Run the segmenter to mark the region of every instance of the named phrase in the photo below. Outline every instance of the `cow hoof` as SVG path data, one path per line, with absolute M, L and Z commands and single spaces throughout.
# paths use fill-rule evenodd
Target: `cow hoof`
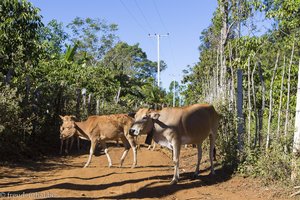
M 135 164 L 131 166 L 132 169 L 136 167 L 137 165 L 136 166 Z
M 176 185 L 178 182 L 178 180 L 172 180 L 170 183 L 170 185 Z
M 108 165 L 108 168 L 112 168 L 112 165 Z
M 87 168 L 86 164 L 83 168 Z

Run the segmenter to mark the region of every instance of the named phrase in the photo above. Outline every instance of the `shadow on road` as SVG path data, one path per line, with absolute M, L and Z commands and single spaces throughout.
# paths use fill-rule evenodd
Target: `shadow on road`
M 170 195 L 176 193 L 177 191 L 206 186 L 212 185 L 220 183 L 227 181 L 231 178 L 232 173 L 226 172 L 221 168 L 221 169 L 216 170 L 216 176 L 208 175 L 201 175 L 195 180 L 190 179 L 194 173 L 185 173 L 181 174 L 180 182 L 176 185 L 170 185 L 168 183 L 171 179 L 173 175 L 161 177 L 152 177 L 155 179 L 160 179 L 169 180 L 163 184 L 152 186 L 162 181 L 154 182 L 150 183 L 141 188 L 137 191 L 123 194 L 114 196 L 110 196 L 98 197 L 101 199 L 129 199 L 136 198 L 134 199 L 153 198 L 162 198 L 166 196 L 166 195 Z
M 18 194 L 29 193 L 44 192 L 53 189 L 75 190 L 84 192 L 85 191 L 99 191 L 104 190 L 108 188 L 115 187 L 121 187 L 127 184 L 134 184 L 146 181 L 151 182 L 134 192 L 126 193 L 118 195 L 112 196 L 104 196 L 95 198 L 91 198 L 83 196 L 77 198 L 55 197 L 51 197 L 51 199 L 130 199 L 135 198 L 139 199 L 144 198 L 161 198 L 174 193 L 178 191 L 193 188 L 211 185 L 224 182 L 230 179 L 232 174 L 224 171 L 221 167 L 221 169 L 216 169 L 216 176 L 206 175 L 201 175 L 196 179 L 191 179 L 192 173 L 182 173 L 179 184 L 175 185 L 169 185 L 169 181 L 172 179 L 172 174 L 168 175 L 157 176 L 147 177 L 136 179 L 124 180 L 119 182 L 115 182 L 104 184 L 77 184 L 68 182 L 56 184 L 44 187 L 35 188 L 16 191 L 11 191 L 10 193 Z M 111 175 L 114 173 L 106 175 L 107 176 Z M 99 177 L 92 177 L 95 178 L 101 178 Z M 138 173 L 139 171 L 135 172 Z

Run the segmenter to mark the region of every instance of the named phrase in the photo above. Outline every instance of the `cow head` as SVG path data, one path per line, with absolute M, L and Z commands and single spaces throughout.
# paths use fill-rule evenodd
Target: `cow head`
M 160 115 L 155 111 L 150 111 L 149 109 L 143 108 L 142 107 L 135 115 L 135 120 L 129 132 L 130 135 L 136 136 L 140 134 L 148 134 L 152 129 L 154 125 L 154 120 L 156 120 L 158 119 Z
M 60 128 L 60 138 L 63 139 L 63 140 L 73 136 L 74 135 L 76 131 L 75 127 L 75 123 L 76 117 L 72 115 L 68 115 L 64 116 L 59 115 L 63 122 Z

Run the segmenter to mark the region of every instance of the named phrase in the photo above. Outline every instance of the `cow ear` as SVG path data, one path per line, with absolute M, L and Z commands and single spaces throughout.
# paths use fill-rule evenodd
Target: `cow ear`
M 137 114 L 135 112 L 132 112 L 128 113 L 128 116 L 132 118 L 135 118 L 135 114 Z
M 63 120 L 64 120 L 64 117 L 61 115 L 58 116 Z
M 75 121 L 77 119 L 75 115 L 71 115 L 71 119 Z
M 160 116 L 160 114 L 155 112 L 151 113 L 150 112 L 150 117 L 155 120 L 157 120 Z

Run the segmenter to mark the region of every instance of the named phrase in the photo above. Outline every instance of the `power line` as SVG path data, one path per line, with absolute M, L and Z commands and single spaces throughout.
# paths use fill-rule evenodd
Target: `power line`
M 143 31 L 147 33 L 148 32 L 139 22 L 130 10 L 125 4 L 122 0 L 120 0 L 120 1 L 123 6 L 127 11 L 129 14 L 140 28 L 144 30 Z
M 163 21 L 157 6 L 155 2 L 155 0 L 152 0 L 153 4 L 157 14 L 162 25 L 166 32 L 168 32 L 168 31 Z
M 156 5 L 155 0 L 152 0 L 155 10 L 159 18 L 159 20 L 162 26 L 165 30 L 165 31 L 169 33 L 169 32 L 163 20 L 158 8 L 157 3 Z M 171 56 L 171 58 L 173 66 L 175 66 L 175 61 L 174 52 L 172 46 L 172 42 L 171 37 L 168 37 L 168 45 L 170 50 Z
M 151 30 L 152 32 L 153 29 L 151 25 L 144 14 L 142 10 L 137 1 L 138 0 L 134 0 L 135 4 L 142 16 L 148 26 Z

